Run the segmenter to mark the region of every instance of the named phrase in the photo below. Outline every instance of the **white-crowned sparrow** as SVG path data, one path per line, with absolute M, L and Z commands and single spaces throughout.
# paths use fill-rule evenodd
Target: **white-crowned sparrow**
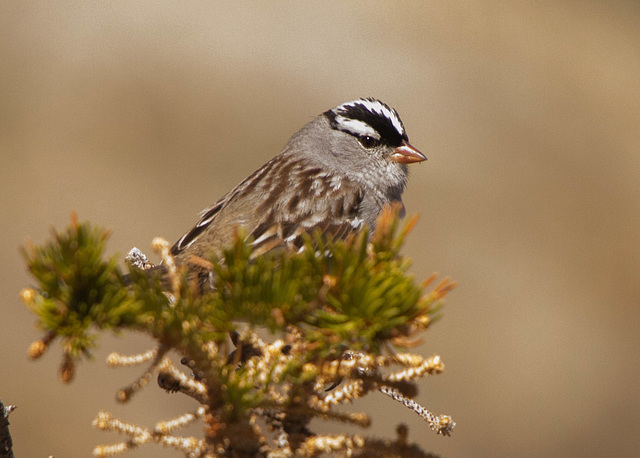
M 327 237 L 342 238 L 366 224 L 373 230 L 381 208 L 393 202 L 399 202 L 407 180 L 407 164 L 424 161 L 426 157 L 409 143 L 403 124 L 395 110 L 379 100 L 371 98 L 362 98 L 338 106 L 317 117 L 293 135 L 281 153 L 253 173 L 213 205 L 200 213 L 201 220 L 177 241 L 170 251 L 178 264 L 188 263 L 190 256 L 205 257 L 220 254 L 222 249 L 231 244 L 237 226 L 243 226 L 254 241 L 256 255 L 280 246 L 298 249 L 301 245 L 301 234 L 319 229 Z

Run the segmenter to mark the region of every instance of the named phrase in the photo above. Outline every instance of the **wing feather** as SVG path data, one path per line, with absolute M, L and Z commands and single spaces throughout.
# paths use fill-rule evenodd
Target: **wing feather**
M 298 249 L 302 246 L 302 234 L 318 231 L 325 237 L 342 239 L 361 228 L 363 222 L 358 216 L 364 193 L 363 187 L 350 179 L 326 173 L 321 167 L 308 164 L 307 159 L 297 158 L 285 150 L 251 175 L 230 192 L 213 205 L 200 213 L 201 219 L 194 227 L 180 238 L 171 251 L 178 262 L 186 262 L 191 255 L 205 257 L 211 254 L 219 254 L 223 248 L 231 243 L 238 226 L 243 226 L 252 239 L 256 256 L 277 248 Z

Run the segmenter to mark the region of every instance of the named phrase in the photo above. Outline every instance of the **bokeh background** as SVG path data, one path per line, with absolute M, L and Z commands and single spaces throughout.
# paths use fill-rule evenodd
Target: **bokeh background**
M 39 335 L 32 316 L 18 300 L 19 290 L 30 283 L 17 249 L 28 237 L 42 243 L 52 226 L 63 228 L 74 209 L 80 217 L 113 229 L 108 252 L 124 254 L 134 245 L 148 252 L 151 239 L 158 235 L 174 241 L 196 221 L 196 214 L 277 153 L 291 134 L 320 112 L 361 95 L 379 97 L 399 110 L 413 144 L 425 152 L 430 161 L 414 167 L 405 200 L 408 212 L 422 215 L 405 251 L 414 259 L 413 273 L 423 279 L 435 270 L 460 282 L 449 297 L 442 320 L 427 333 L 420 354 L 440 354 L 448 368 L 444 374 L 421 381 L 418 401 L 437 413 L 451 414 L 458 425 L 449 439 L 435 436 L 417 416 L 380 394 L 355 405 L 373 414 L 373 427 L 364 434 L 393 437 L 396 423 L 407 422 L 411 438 L 426 450 L 445 456 L 638 456 L 640 452 L 640 36 L 640 5 L 637 1 L 475 2 L 163 2 L 36 2 L 9 0 L 0 3 L 0 293 L 0 398 L 19 407 L 10 417 L 16 456 L 87 457 L 95 444 L 119 442 L 121 436 L 98 432 L 89 425 L 99 409 L 107 409 L 123 419 L 148 425 L 195 406 L 152 385 L 125 407 L 114 403 L 114 392 L 137 376 L 141 369 L 115 370 L 105 367 L 104 358 L 111 349 L 129 353 L 149 348 L 150 341 L 136 334 L 101 338 L 95 362 L 81 365 L 71 386 L 63 386 L 56 377 L 61 352 L 57 345 L 38 362 L 27 362 L 26 349 Z M 152 444 L 129 456 L 180 456 Z M 329 425 L 328 430 L 342 431 L 343 425 Z

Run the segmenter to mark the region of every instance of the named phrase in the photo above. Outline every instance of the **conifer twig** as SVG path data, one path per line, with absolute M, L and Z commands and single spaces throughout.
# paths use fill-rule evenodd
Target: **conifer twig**
M 13 405 L 5 406 L 0 399 L 0 458 L 14 458 L 14 454 L 12 448 L 13 444 L 9 429 L 9 424 L 8 418 L 11 412 L 17 407 Z

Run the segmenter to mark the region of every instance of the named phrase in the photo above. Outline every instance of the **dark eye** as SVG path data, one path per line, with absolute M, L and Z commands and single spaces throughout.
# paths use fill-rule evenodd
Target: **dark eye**
M 363 147 L 368 148 L 366 149 L 372 148 L 379 145 L 380 141 L 370 136 L 362 136 L 358 138 Z

